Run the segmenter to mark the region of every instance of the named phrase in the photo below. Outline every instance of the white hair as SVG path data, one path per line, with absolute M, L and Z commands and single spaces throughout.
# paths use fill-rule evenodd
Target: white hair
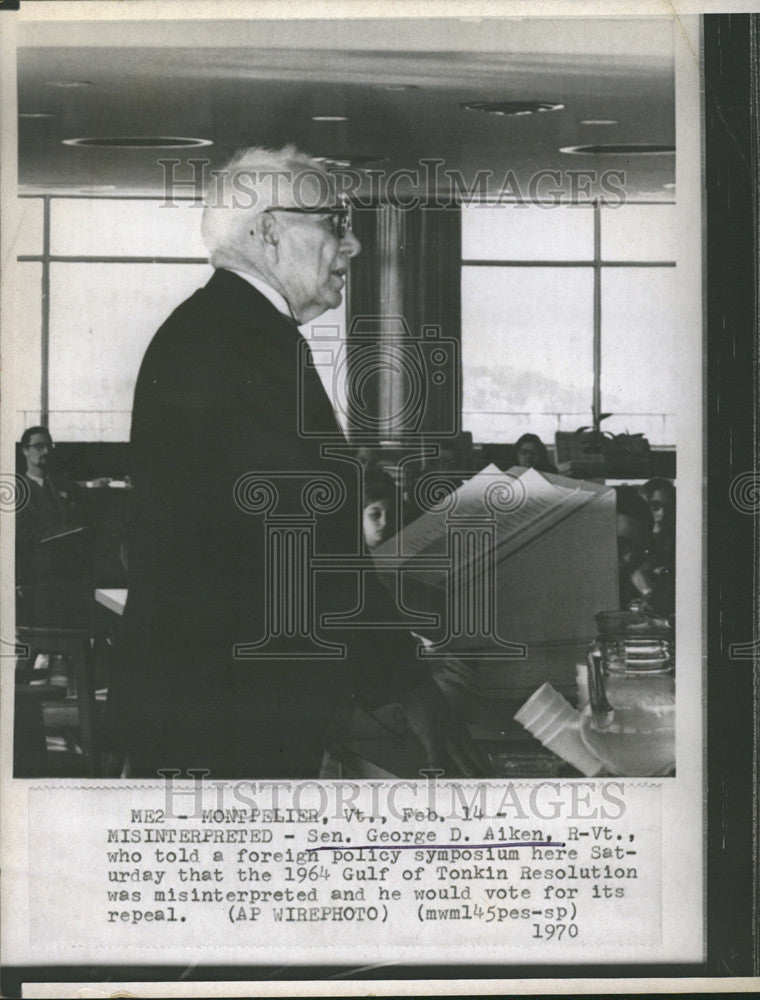
M 221 169 L 212 171 L 212 179 L 205 196 L 201 232 L 213 266 L 239 261 L 244 230 L 254 216 L 272 207 L 313 207 L 334 200 L 334 181 L 322 165 L 290 144 L 278 150 L 256 147 L 241 150 Z

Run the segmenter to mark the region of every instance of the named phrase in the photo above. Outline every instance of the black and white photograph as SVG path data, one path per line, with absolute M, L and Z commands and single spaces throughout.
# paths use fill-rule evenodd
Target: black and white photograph
M 276 48 L 245 49 L 233 22 L 206 24 L 200 45 L 190 24 L 171 23 L 174 46 L 144 47 L 145 22 L 118 24 L 118 43 L 93 45 L 80 22 L 40 45 L 46 25 L 25 28 L 18 48 L 19 178 L 24 247 L 19 247 L 21 308 L 28 337 L 28 367 L 14 395 L 20 496 L 16 534 L 17 640 L 30 650 L 20 661 L 15 740 L 17 777 L 154 776 L 163 768 L 204 768 L 219 778 L 417 777 L 426 766 L 456 777 L 670 774 L 675 766 L 676 465 L 680 346 L 676 233 L 674 49 L 669 23 L 572 19 L 498 25 L 505 49 L 484 53 L 485 24 L 469 26 L 468 49 L 459 52 L 361 51 L 361 23 L 287 25 Z M 344 38 L 334 58 L 305 44 L 336 31 Z M 453 24 L 420 23 L 413 29 L 451 45 Z
M 753 913 L 749 827 L 756 838 L 755 790 L 708 745 L 708 731 L 730 742 L 730 676 L 744 693 L 754 667 L 751 552 L 757 485 L 751 431 L 753 337 L 751 261 L 758 235 L 738 230 L 736 256 L 717 213 L 752 207 L 749 128 L 720 90 L 720 45 L 732 46 L 734 86 L 757 86 L 757 16 L 554 6 L 528 17 L 524 7 L 437 13 L 301 10 L 218 4 L 163 14 L 160 4 L 26 3 L 0 17 L 14 32 L 5 45 L 3 162 L 2 608 L 4 795 L 3 965 L 28 996 L 60 996 L 75 983 L 149 990 L 158 965 L 238 968 L 255 996 L 291 968 L 348 970 L 423 967 L 492 970 L 493 985 L 511 966 L 565 976 L 653 975 L 749 977 L 759 971 L 743 944 L 726 960 L 729 930 L 707 933 L 705 895 L 718 870 L 703 859 L 718 804 L 704 799 L 708 773 L 734 802 L 739 910 Z M 718 569 L 706 524 L 708 508 L 729 551 L 748 544 L 746 562 Z M 753 698 L 743 694 L 735 753 L 751 753 Z

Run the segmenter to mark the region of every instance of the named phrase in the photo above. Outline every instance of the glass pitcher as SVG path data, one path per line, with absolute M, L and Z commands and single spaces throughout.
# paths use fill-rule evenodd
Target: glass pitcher
M 599 757 L 612 773 L 627 776 L 652 776 L 671 773 L 675 764 L 675 693 L 673 629 L 669 622 L 646 611 L 607 611 L 596 615 L 598 634 L 588 651 L 589 706 L 584 710 L 581 721 L 581 734 L 588 748 Z

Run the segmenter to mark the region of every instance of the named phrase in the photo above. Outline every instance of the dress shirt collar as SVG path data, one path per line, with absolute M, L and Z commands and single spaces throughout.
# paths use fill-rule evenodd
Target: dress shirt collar
M 297 323 L 286 300 L 281 294 L 263 280 L 243 271 L 231 268 L 227 269 L 241 277 L 255 288 L 271 302 L 277 310 Z
M 43 487 L 45 482 L 44 478 L 40 478 L 31 474 L 31 473 L 27 472 L 26 474 L 27 478 L 32 480 L 37 483 L 41 487 Z
M 307 350 L 310 350 L 308 339 L 299 327 L 299 323 L 293 315 L 286 300 L 282 295 L 261 279 L 246 272 L 231 268 L 223 268 L 222 271 L 228 271 L 235 274 L 250 284 L 272 303 L 277 310 L 293 322 L 300 336 L 307 346 Z M 322 387 L 332 409 L 337 428 L 341 427 L 341 423 L 335 415 L 336 410 L 331 392 L 323 380 Z M 316 372 L 318 381 L 322 381 L 322 377 L 318 368 L 312 364 L 307 369 Z

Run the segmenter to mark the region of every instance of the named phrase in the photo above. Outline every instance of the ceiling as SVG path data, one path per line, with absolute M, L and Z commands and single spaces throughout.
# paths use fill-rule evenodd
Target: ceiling
M 676 158 L 671 154 L 624 156 L 560 153 L 562 147 L 604 143 L 675 144 L 672 20 L 446 18 L 394 20 L 294 21 L 32 21 L 19 23 L 18 74 L 19 129 L 19 180 L 24 190 L 164 194 L 164 170 L 158 159 L 206 159 L 218 167 L 239 147 L 293 143 L 313 154 L 364 162 L 387 177 L 399 169 L 420 170 L 419 181 L 405 177 L 397 193 L 426 186 L 449 192 L 454 171 L 471 187 L 479 170 L 487 171 L 487 192 L 528 196 L 531 177 L 541 170 L 561 171 L 560 189 L 571 195 L 570 171 L 624 170 L 627 199 L 672 200 Z M 158 135 L 203 138 L 213 143 L 201 149 L 110 149 L 64 145 L 66 138 Z M 564 109 L 519 117 L 502 117 L 463 109 L 465 102 L 537 100 L 564 104 Z M 442 161 L 435 178 L 419 164 L 425 159 Z M 313 116 L 342 117 L 345 121 L 314 122 Z M 175 177 L 190 179 L 190 168 L 177 167 Z M 81 82 L 87 86 L 59 86 L 60 82 Z M 557 186 L 545 179 L 540 192 Z M 359 191 L 370 190 L 366 176 Z

